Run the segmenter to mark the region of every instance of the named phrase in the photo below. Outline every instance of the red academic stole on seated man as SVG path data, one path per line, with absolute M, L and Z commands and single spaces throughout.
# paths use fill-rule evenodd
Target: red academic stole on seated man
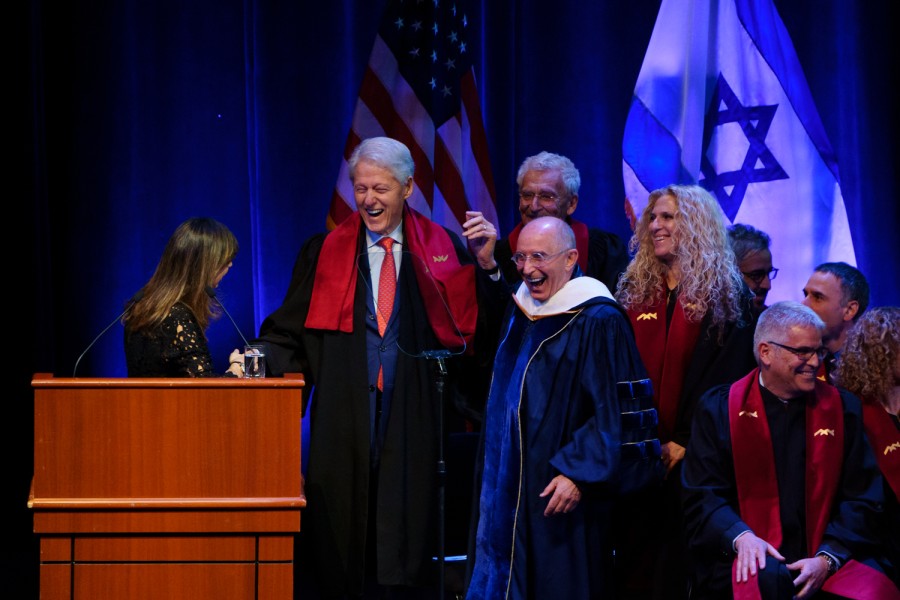
M 443 346 L 452 350 L 462 350 L 464 339 L 467 352 L 471 353 L 477 318 L 474 265 L 460 265 L 452 240 L 445 230 L 405 204 L 403 220 L 404 247 L 413 255 L 422 259 L 413 261 L 419 291 L 424 302 L 429 324 Z M 326 237 L 319 255 L 306 327 L 348 333 L 353 332 L 353 308 L 357 277 L 358 236 L 365 235 L 358 210 L 348 217 Z
M 754 369 L 751 373 L 734 384 L 729 393 L 729 420 L 740 516 L 755 534 L 778 549 L 782 543 L 779 494 L 775 472 L 775 463 L 768 423 L 758 383 L 759 369 Z M 838 489 L 843 457 L 844 438 L 842 402 L 836 387 L 817 381 L 814 396 L 805 398 L 806 406 L 806 523 L 808 552 L 814 553 L 820 545 Z M 890 599 L 898 597 L 897 589 L 884 574 L 854 560 L 850 560 L 824 582 L 824 591 L 852 598 Z M 756 578 L 741 584 L 736 582 L 736 559 L 731 573 L 735 600 L 757 599 L 761 598 Z
M 664 443 L 672 440 L 677 424 L 678 410 L 684 383 L 684 377 L 690 363 L 701 329 L 700 323 L 688 322 L 679 298 L 676 304 L 668 332 L 666 322 L 667 306 L 666 297 L 664 296 L 653 304 L 627 311 L 633 327 L 637 347 L 653 385 L 654 402 L 659 414 L 659 439 Z
M 863 401 L 863 418 L 865 430 L 881 472 L 896 496 L 900 499 L 900 433 L 889 415 L 878 402 L 868 399 Z

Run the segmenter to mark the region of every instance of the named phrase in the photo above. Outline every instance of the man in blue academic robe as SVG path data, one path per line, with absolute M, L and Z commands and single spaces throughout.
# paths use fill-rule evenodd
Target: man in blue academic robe
M 575 235 L 563 220 L 547 216 L 528 223 L 521 232 L 514 258 L 522 281 L 505 317 L 483 424 L 483 455 L 479 516 L 467 598 L 602 598 L 612 590 L 612 550 L 609 532 L 613 503 L 621 495 L 660 481 L 662 469 L 651 388 L 636 347 L 629 320 L 602 282 L 579 274 Z

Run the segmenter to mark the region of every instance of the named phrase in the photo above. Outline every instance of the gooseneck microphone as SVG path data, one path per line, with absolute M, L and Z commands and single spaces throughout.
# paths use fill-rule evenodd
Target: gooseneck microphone
M 144 294 L 143 290 L 138 290 L 127 303 L 125 309 L 97 335 L 94 339 L 81 354 L 76 361 L 73 371 L 72 378 L 76 377 L 77 369 L 80 362 L 85 355 L 102 336 L 117 322 L 121 320 L 131 307 L 142 299 Z
M 238 333 L 245 343 L 245 345 L 250 345 L 245 337 L 230 314 L 225 307 L 217 297 L 216 290 L 211 286 L 206 286 L 205 290 L 208 295 L 213 299 L 228 317 L 230 319 Z

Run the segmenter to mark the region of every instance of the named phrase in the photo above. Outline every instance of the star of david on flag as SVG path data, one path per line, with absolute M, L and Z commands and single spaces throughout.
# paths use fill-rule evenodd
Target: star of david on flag
M 408 201 L 410 206 L 447 228 L 461 235 L 466 210 L 480 210 L 490 222 L 496 222 L 496 196 L 473 66 L 474 58 L 467 41 L 470 24 L 465 2 L 416 2 L 392 0 L 387 4 L 362 83 L 329 212 L 327 225 L 330 230 L 356 209 L 347 161 L 355 147 L 365 138 L 386 135 L 402 142 L 410 149 L 415 163 L 414 192 Z
M 830 261 L 856 262 L 844 201 L 841 192 L 837 161 L 815 107 L 790 37 L 771 0 L 663 0 L 634 92 L 623 139 L 623 174 L 627 199 L 637 216 L 645 208 L 650 191 L 674 183 L 698 183 L 715 194 L 728 220 L 751 225 L 771 235 L 774 265 L 780 268 L 779 278 L 769 294 L 769 302 L 800 299 L 802 289 L 817 264 Z

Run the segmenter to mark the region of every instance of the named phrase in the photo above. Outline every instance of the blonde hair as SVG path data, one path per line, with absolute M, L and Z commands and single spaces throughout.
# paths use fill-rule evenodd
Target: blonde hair
M 634 309 L 651 304 L 667 293 L 666 276 L 671 268 L 679 273 L 678 292 L 680 302 L 689 321 L 699 322 L 708 312 L 721 337 L 727 321 L 737 321 L 741 314 L 740 303 L 743 292 L 743 284 L 728 237 L 723 213 L 717 201 L 708 191 L 697 185 L 670 185 L 652 192 L 636 226 L 628 248 L 635 255 L 617 284 L 616 298 L 626 309 Z M 674 217 L 676 230 L 673 265 L 669 267 L 655 256 L 650 228 L 651 213 L 658 200 L 665 196 L 672 196 L 676 208 Z
M 900 350 L 900 307 L 876 307 L 865 312 L 849 331 L 839 357 L 835 376 L 837 384 L 860 397 L 883 403 L 894 384 L 894 370 Z

